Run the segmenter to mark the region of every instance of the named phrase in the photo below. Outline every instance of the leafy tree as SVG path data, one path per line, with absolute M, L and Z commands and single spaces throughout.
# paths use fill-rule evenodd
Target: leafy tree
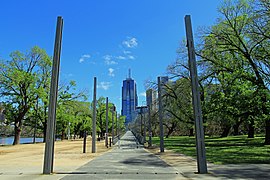
M 96 107 L 97 113 L 97 122 L 96 120 L 98 129 L 97 131 L 101 138 L 103 138 L 105 134 L 106 122 L 106 101 L 105 97 L 99 97 L 97 101 L 97 109 Z
M 189 125 L 190 129 L 190 135 L 193 135 L 193 131 L 194 119 L 192 110 L 191 97 L 191 88 L 190 81 L 184 78 L 181 78 L 177 80 L 176 79 L 175 83 L 170 83 L 166 84 L 166 92 L 164 95 L 164 107 L 166 112 L 167 110 L 167 118 L 168 118 L 164 123 L 164 124 L 167 128 L 168 129 L 166 137 L 169 137 L 170 134 L 173 133 L 175 129 L 179 126 L 180 122 L 184 123 Z
M 14 127 L 15 135 L 13 145 L 19 144 L 20 136 L 22 128 L 23 121 L 28 111 L 32 108 L 39 97 L 43 92 L 43 81 L 39 78 L 43 77 L 42 69 L 46 68 L 51 66 L 51 61 L 49 57 L 44 50 L 36 46 L 26 53 L 21 53 L 20 51 L 16 51 L 10 54 L 10 60 L 0 60 L 0 95 L 5 98 L 7 103 L 13 106 L 8 110 L 12 110 L 12 116 L 10 116 L 14 122 Z
M 258 17 L 253 10 L 248 2 L 249 1 L 227 1 L 220 7 L 219 11 L 221 15 L 216 25 L 212 26 L 211 30 L 207 34 L 204 39 L 204 43 L 199 54 L 204 62 L 204 65 L 207 66 L 209 71 L 217 77 L 222 74 L 232 79 L 240 79 L 240 82 L 244 82 L 251 83 L 251 87 L 255 88 L 252 95 L 259 102 L 256 102 L 260 110 L 259 112 L 261 117 L 265 123 L 265 144 L 270 144 L 270 130 L 269 107 L 269 91 L 268 87 L 269 81 L 269 58 L 269 39 L 264 35 L 256 35 L 252 29 L 255 24 L 251 25 Z
M 82 92 L 76 93 L 76 82 L 74 81 L 70 81 L 68 85 L 61 85 L 61 86 L 58 91 L 59 91 L 59 95 L 57 107 L 57 130 L 61 135 L 61 140 L 65 139 L 67 132 L 67 128 L 69 127 L 71 131 L 71 134 L 74 130 L 74 125 L 76 125 L 78 120 L 76 117 L 80 111 L 81 116 L 90 117 L 90 115 L 89 110 L 86 110 L 85 104 L 86 103 L 77 101 L 81 99 L 86 101 L 86 96 L 84 92 Z M 81 108 L 85 110 L 85 112 L 81 112 L 79 109 Z M 83 122 L 86 123 L 88 122 Z

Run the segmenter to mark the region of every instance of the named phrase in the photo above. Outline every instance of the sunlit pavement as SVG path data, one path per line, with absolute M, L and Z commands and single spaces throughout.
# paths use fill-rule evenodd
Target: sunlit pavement
M 64 180 L 79 179 L 187 179 L 179 172 L 174 168 L 170 166 L 159 158 L 151 153 L 144 150 L 142 146 L 138 145 L 133 134 L 129 131 L 120 139 L 120 147 L 117 142 L 114 150 L 96 158 L 80 168 L 68 175 L 63 178 Z

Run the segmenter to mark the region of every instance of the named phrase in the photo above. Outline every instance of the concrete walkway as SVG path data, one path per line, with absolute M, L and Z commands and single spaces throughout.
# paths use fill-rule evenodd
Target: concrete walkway
M 82 179 L 163 179 L 188 179 L 179 172 L 174 168 L 169 165 L 156 156 L 144 150 L 142 146 L 138 145 L 134 136 L 129 130 L 120 140 L 120 149 L 116 143 L 115 149 L 91 161 L 70 174 L 61 179 L 63 180 Z

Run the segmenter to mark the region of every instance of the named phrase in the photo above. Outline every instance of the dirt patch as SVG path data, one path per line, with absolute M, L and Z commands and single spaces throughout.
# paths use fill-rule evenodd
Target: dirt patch
M 41 174 L 43 170 L 43 166 L 45 143 L 38 143 L 36 144 L 24 144 L 13 146 L 0 146 L 0 173 L 6 174 L 15 173 L 28 173 Z M 68 172 L 73 171 L 79 167 L 90 161 L 94 158 L 110 150 L 112 148 L 106 148 L 104 145 L 104 141 L 98 141 L 96 145 L 96 149 L 97 153 L 91 153 L 92 144 L 91 140 L 87 140 L 86 153 L 83 153 L 83 140 L 72 140 L 70 141 L 60 141 L 55 143 L 54 171 Z

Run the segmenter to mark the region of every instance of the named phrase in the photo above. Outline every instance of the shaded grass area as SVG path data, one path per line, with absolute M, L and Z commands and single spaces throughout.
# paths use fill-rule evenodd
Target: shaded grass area
M 270 163 L 270 145 L 264 145 L 264 137 L 260 136 L 256 137 L 253 139 L 243 135 L 244 136 L 231 136 L 223 138 L 215 137 L 205 137 L 206 151 L 206 155 L 207 161 L 217 164 L 230 164 L 251 163 L 257 164 L 262 163 Z M 188 156 L 196 157 L 195 137 L 181 136 L 172 136 L 164 139 L 165 148 L 170 149 L 176 152 L 184 154 Z M 153 137 L 153 143 L 159 146 L 159 137 Z

